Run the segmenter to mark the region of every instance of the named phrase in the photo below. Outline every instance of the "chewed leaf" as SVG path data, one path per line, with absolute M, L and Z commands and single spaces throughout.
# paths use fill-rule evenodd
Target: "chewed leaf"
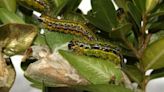
M 94 84 L 114 83 L 119 84 L 122 80 L 121 81 L 122 77 L 122 74 L 120 68 L 114 64 L 109 61 L 106 61 L 101 59 L 93 58 L 85 56 L 81 56 L 71 53 L 70 53 L 66 51 L 61 50 L 59 51 L 62 56 L 78 71 L 80 75 L 87 79 L 89 81 Z
M 163 49 L 164 45 L 164 37 L 154 42 L 148 47 L 147 48 L 144 53 L 142 60 L 142 61 L 144 65 L 145 71 L 149 69 L 158 69 L 164 67 L 164 61 L 163 63 L 164 57 L 164 47 Z
M 1 45 L 3 45 L 2 47 L 4 48 L 3 51 L 6 55 L 13 55 L 18 54 L 26 50 L 31 44 L 37 33 L 37 28 L 35 26 L 27 24 L 16 24 L 12 23 L 14 24 L 10 23 L 12 24 L 7 24 L 2 26 L 1 28 L 0 26 L 0 34 L 1 38 L 0 39 L 0 43 L 4 43 Z

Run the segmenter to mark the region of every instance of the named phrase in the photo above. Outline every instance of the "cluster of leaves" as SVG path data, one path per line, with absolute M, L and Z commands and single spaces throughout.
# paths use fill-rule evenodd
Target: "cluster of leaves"
M 123 55 L 127 62 L 122 62 L 121 68 L 114 64 L 101 59 L 93 58 L 86 56 L 81 56 L 65 51 L 59 51 L 60 53 L 77 71 L 93 85 L 83 87 L 79 87 L 88 91 L 95 92 L 131 92 L 131 90 L 125 88 L 126 84 L 121 83 L 124 76 L 122 73 L 123 71 L 128 77 L 128 79 L 124 79 L 124 82 L 130 80 L 131 84 L 132 82 L 138 83 L 138 89 L 144 91 L 147 84 L 149 80 L 156 78 L 163 77 L 164 75 L 163 71 L 164 65 L 164 48 L 163 50 L 164 42 L 164 28 L 162 25 L 164 21 L 164 0 L 114 0 L 115 4 L 119 7 L 116 10 L 111 0 L 91 0 L 92 10 L 90 10 L 86 16 L 77 8 L 82 0 L 46 0 L 49 2 L 50 10 L 49 14 L 54 17 L 60 16 L 64 19 L 81 22 L 88 24 L 88 27 L 92 29 L 99 39 L 105 41 L 109 41 L 117 45 L 121 48 L 121 54 Z M 37 30 L 35 26 L 39 26 L 39 21 L 37 21 L 35 17 L 32 16 L 32 10 L 25 7 L 19 3 L 22 0 L 0 0 L 0 21 L 3 26 L 0 29 L 0 34 L 1 36 L 0 40 L 3 45 L 0 45 L 4 49 L 3 53 L 10 56 L 14 55 L 26 50 L 29 45 L 45 45 L 49 46 L 52 51 L 56 48 L 69 41 L 74 38 L 74 35 L 66 34 L 55 32 L 45 31 L 45 34 L 43 35 Z M 10 45 L 13 41 L 14 36 L 18 36 L 14 39 L 21 39 L 16 43 L 15 47 L 20 48 L 11 54 L 4 51 L 11 49 Z M 146 71 L 150 69 L 155 69 L 149 76 L 145 75 Z M 31 33 L 30 38 L 32 38 L 36 37 L 32 43 L 32 39 L 27 41 L 29 38 L 26 34 L 28 34 Z M 114 76 L 115 83 L 110 83 L 113 77 Z M 26 41 L 24 46 L 19 45 Z M 24 31 L 24 27 L 26 32 L 21 33 L 20 31 Z M 22 25 L 14 25 L 17 23 Z M 27 29 L 29 26 L 33 28 Z M 36 31 L 39 33 L 36 36 Z M 30 32 L 31 29 L 34 31 Z M 7 26 L 10 24 L 12 26 Z M 33 25 L 28 25 L 32 23 Z M 13 33 L 9 31 L 14 31 Z M 4 29 L 6 32 L 5 34 Z M 24 37 L 24 39 L 21 38 Z

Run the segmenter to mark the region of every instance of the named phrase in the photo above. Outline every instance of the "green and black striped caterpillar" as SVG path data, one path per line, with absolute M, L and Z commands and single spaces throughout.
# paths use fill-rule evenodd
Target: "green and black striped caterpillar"
M 73 21 L 67 20 L 62 20 L 56 19 L 46 15 L 43 14 L 39 17 L 40 22 L 41 20 L 42 26 L 41 28 L 43 28 L 53 31 L 61 32 L 75 35 L 83 37 L 84 39 L 90 41 L 97 40 L 96 36 L 94 34 L 85 24 Z M 26 8 L 30 8 L 37 11 L 41 11 L 41 13 L 44 13 L 42 12 L 47 10 L 49 5 L 47 1 L 48 0 L 20 0 L 20 4 L 21 3 L 26 6 L 28 7 Z
M 55 19 L 55 18 L 45 15 L 42 14 L 39 18 L 40 22 L 41 20 L 42 28 L 43 28 L 47 29 L 51 31 L 62 32 L 68 34 L 72 34 L 77 36 L 81 36 L 85 40 L 87 41 L 83 41 L 73 40 L 69 42 L 68 47 L 69 49 L 74 51 L 78 53 L 78 54 L 82 54 L 90 56 L 98 57 L 99 58 L 106 59 L 113 62 L 117 64 L 121 64 L 120 63 L 123 59 L 122 55 L 120 53 L 119 48 L 113 45 L 108 43 L 96 42 L 94 42 L 98 40 L 97 39 L 95 35 L 85 24 L 77 22 L 66 20 Z M 27 5 L 27 8 L 30 8 L 34 10 L 39 11 L 42 13 L 45 11 L 47 11 L 49 8 L 48 4 L 46 0 L 21 0 L 26 7 Z
M 75 35 L 80 36 L 85 38 L 83 39 L 90 41 L 97 40 L 96 36 L 94 34 L 88 27 L 81 23 L 67 20 L 61 20 L 53 18 L 48 16 L 42 15 L 40 18 L 40 20 L 42 23 L 43 28 L 54 31 L 58 31 L 61 32 Z
M 19 4 L 23 6 L 24 6 L 29 9 L 38 11 L 39 12 L 43 12 L 41 13 L 49 11 L 49 7 L 50 8 L 47 0 L 19 0 Z
M 120 51 L 119 48 L 115 46 L 110 43 L 109 45 L 109 43 L 95 42 L 88 42 L 84 41 L 86 42 L 75 40 L 73 40 L 69 42 L 68 47 L 69 49 L 74 51 L 75 52 L 79 54 L 83 54 L 88 56 L 92 56 L 104 59 L 106 59 L 113 62 L 117 64 L 121 64 L 119 63 L 121 62 L 123 58 L 121 54 L 120 55 Z

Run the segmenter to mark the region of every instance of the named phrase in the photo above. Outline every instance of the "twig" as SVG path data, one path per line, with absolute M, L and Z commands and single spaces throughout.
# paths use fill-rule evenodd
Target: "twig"
M 138 52 L 136 48 L 134 47 L 132 43 L 131 43 L 123 36 L 122 35 L 122 39 L 127 46 L 131 49 L 137 58 L 140 58 L 141 57 Z
M 140 48 L 138 53 L 142 56 L 143 53 L 149 42 L 152 35 L 150 32 L 147 36 L 146 34 L 146 38 L 144 39 L 142 47 Z
M 140 31 L 141 35 L 139 38 L 139 49 L 142 48 L 142 47 L 144 43 L 145 37 L 145 33 L 146 29 L 147 17 L 145 13 L 142 18 L 143 22 L 142 20 L 143 24 L 142 23 L 141 27 Z

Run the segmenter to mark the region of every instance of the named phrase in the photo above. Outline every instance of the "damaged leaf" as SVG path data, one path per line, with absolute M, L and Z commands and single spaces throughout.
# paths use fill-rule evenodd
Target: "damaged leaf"
M 19 54 L 21 52 L 26 50 L 31 44 L 33 40 L 37 33 L 37 28 L 35 26 L 26 24 L 5 24 L 7 25 L 2 25 L 4 26 L 0 27 L 0 33 L 1 39 L 0 37 L 0 42 L 3 43 L 2 48 L 3 46 L 3 51 L 1 51 L 7 55 L 11 56 L 12 55 Z

